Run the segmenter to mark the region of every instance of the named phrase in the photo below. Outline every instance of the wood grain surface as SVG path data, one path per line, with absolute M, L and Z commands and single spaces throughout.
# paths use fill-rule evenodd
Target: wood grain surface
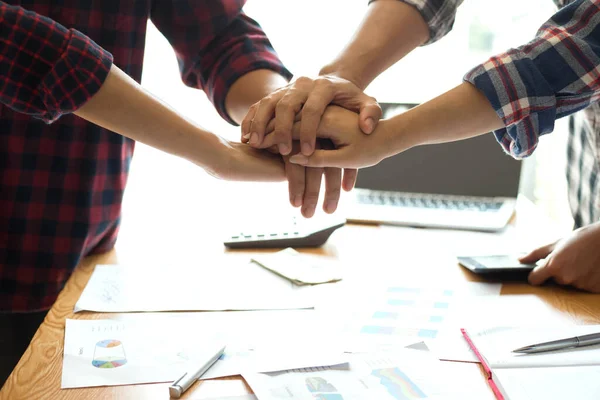
M 114 314 L 91 313 L 73 314 L 72 310 L 96 265 L 114 263 L 118 261 L 117 253 L 124 251 L 117 246 L 117 251 L 87 258 L 79 265 L 36 334 L 32 342 L 0 393 L 0 400 L 37 399 L 168 399 L 168 383 L 60 390 L 65 318 L 96 319 L 114 317 Z M 413 249 L 404 248 L 398 241 L 398 234 L 395 230 L 369 226 L 349 225 L 335 233 L 323 248 L 308 250 L 312 253 L 333 256 L 343 261 L 350 271 L 365 271 L 365 263 L 370 260 L 369 271 L 375 271 L 378 266 L 393 271 L 399 276 L 408 276 L 412 279 L 435 279 L 448 283 L 480 280 L 480 278 L 457 266 L 455 258 L 442 254 L 432 254 L 433 261 L 423 265 L 416 265 Z M 600 296 L 554 286 L 532 287 L 524 283 L 503 284 L 502 295 L 521 294 L 532 294 L 540 298 L 558 314 L 571 323 L 584 324 L 600 323 Z M 196 383 L 185 395 L 185 399 L 203 399 L 242 395 L 251 392 L 240 376 L 229 379 L 221 379 Z M 482 379 L 478 364 L 460 364 L 464 371 L 458 384 L 468 384 L 475 379 Z M 219 249 L 215 253 L 226 253 L 226 257 L 237 257 L 248 258 L 250 252 L 242 251 L 227 252 L 215 241 L 212 245 Z M 197 249 L 188 249 L 187 257 L 197 253 Z M 154 251 L 171 251 L 168 249 L 149 249 L 147 256 Z M 169 318 L 169 313 L 158 313 L 159 318 Z M 187 313 L 191 319 L 199 313 Z

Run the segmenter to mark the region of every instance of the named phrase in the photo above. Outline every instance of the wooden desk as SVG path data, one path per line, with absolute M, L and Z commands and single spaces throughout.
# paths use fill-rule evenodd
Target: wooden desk
M 72 313 L 73 307 L 96 265 L 116 262 L 121 249 L 85 259 L 78 267 L 38 331 L 29 347 L 0 393 L 0 398 L 4 400 L 35 399 L 167 399 L 169 383 L 65 390 L 60 389 L 65 318 L 90 319 L 111 318 L 112 314 Z M 477 277 L 457 266 L 455 260 L 444 256 L 429 265 L 416 268 L 409 262 L 405 262 L 407 257 L 393 230 L 376 227 L 350 225 L 335 233 L 324 247 L 309 252 L 333 256 L 350 261 L 366 254 L 378 255 L 377 261 L 385 262 L 392 260 L 399 273 L 423 278 L 434 276 L 449 283 L 467 280 L 476 281 Z M 503 285 L 502 294 L 534 294 L 555 309 L 557 313 L 578 324 L 600 323 L 600 296 L 553 287 L 534 288 L 521 282 Z M 252 393 L 240 377 L 195 383 L 184 398 L 194 399 L 218 398 Z M 464 385 L 475 379 L 482 379 L 478 364 L 465 364 Z M 214 238 L 205 245 L 219 253 L 224 251 L 222 245 Z M 228 252 L 228 257 L 242 257 L 247 259 L 249 252 Z M 189 249 L 187 253 L 179 256 L 192 256 L 198 249 Z M 168 318 L 169 313 L 158 314 L 159 318 Z M 147 256 L 161 249 L 148 250 Z M 199 313 L 187 313 L 191 319 Z

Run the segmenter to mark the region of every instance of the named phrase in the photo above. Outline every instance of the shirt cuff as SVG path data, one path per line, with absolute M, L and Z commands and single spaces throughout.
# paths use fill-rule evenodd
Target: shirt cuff
M 430 36 L 428 41 L 422 45 L 427 45 L 436 42 L 447 34 L 452 29 L 455 19 L 457 9 L 463 0 L 446 0 L 442 1 L 426 0 L 398 0 L 415 8 L 421 15 L 428 27 Z M 370 0 L 369 4 L 375 1 L 377 0 Z
M 113 62 L 112 55 L 79 31 L 72 29 L 66 47 L 61 56 L 43 78 L 38 89 L 46 108 L 46 113 L 41 117 L 45 122 L 50 123 L 55 121 L 63 115 L 74 112 L 82 106 L 97 93 L 107 77 Z
M 537 146 L 540 135 L 551 132 L 554 128 L 554 123 L 557 116 L 556 111 L 557 101 L 553 90 L 532 60 L 520 51 L 516 49 L 491 58 L 486 62 L 474 68 L 465 75 L 464 80 L 474 85 L 486 96 L 498 116 L 503 120 L 505 127 L 493 132 L 496 138 L 506 152 L 517 159 L 524 158 L 532 154 Z

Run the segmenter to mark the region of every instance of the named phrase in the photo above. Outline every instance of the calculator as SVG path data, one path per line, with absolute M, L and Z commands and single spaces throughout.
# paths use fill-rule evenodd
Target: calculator
M 232 233 L 225 238 L 224 243 L 226 247 L 234 249 L 253 248 L 283 248 L 292 247 L 296 248 L 307 247 L 320 247 L 326 242 L 334 231 L 345 225 L 346 221 L 344 218 L 322 218 L 316 217 L 312 219 L 307 219 L 295 217 L 285 218 L 281 221 L 272 222 L 264 221 L 256 221 L 251 226 Z

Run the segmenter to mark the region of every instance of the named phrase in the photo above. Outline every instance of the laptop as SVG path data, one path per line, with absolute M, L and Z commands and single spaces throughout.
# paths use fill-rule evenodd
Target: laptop
M 485 231 L 498 231 L 506 226 L 514 212 L 519 186 L 521 163 L 503 152 L 492 133 L 470 139 L 449 143 L 416 147 L 393 157 L 384 160 L 376 166 L 360 170 L 353 196 L 348 204 L 346 219 L 353 222 L 389 224 L 422 227 L 445 228 Z M 398 114 L 414 106 L 410 104 L 381 103 L 385 119 Z

